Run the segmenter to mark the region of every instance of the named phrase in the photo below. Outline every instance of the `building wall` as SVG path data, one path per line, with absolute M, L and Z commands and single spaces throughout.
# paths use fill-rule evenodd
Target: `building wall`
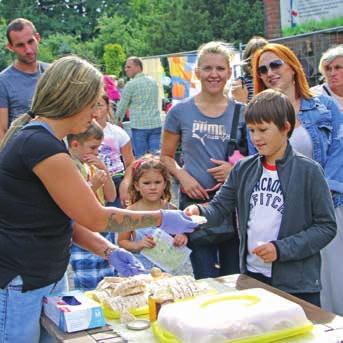
M 281 28 L 280 7 L 279 0 L 263 0 L 264 6 L 264 30 L 265 36 L 267 39 L 278 38 L 281 36 Z
M 325 32 L 314 32 L 297 36 L 285 37 L 281 37 L 280 0 L 263 0 L 264 4 L 264 28 L 265 36 L 269 41 L 286 45 L 287 46 L 294 51 L 302 63 L 310 85 L 318 84 L 320 80 L 320 75 L 318 71 L 318 66 L 322 53 L 331 47 L 339 44 L 343 44 L 343 28 L 339 30 L 322 30 Z

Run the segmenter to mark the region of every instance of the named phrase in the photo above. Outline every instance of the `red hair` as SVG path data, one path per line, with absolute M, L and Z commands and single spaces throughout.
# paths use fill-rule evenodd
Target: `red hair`
M 252 67 L 252 71 L 254 88 L 254 93 L 257 94 L 266 89 L 267 89 L 262 79 L 259 77 L 258 72 L 259 61 L 262 55 L 266 52 L 271 52 L 276 55 L 292 68 L 295 73 L 294 77 L 295 85 L 295 92 L 298 97 L 302 97 L 309 100 L 313 95 L 310 90 L 306 76 L 302 66 L 299 60 L 292 50 L 286 46 L 281 44 L 272 43 L 268 43 L 262 48 L 257 51 L 254 55 Z

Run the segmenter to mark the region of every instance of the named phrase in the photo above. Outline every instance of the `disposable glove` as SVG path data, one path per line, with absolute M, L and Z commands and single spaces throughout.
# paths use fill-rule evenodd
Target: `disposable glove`
M 119 275 L 124 277 L 131 276 L 144 273 L 149 273 L 145 269 L 141 262 L 130 252 L 119 247 L 112 251 L 108 258 L 109 263 L 117 270 Z
M 159 228 L 172 235 L 182 233 L 189 233 L 193 232 L 198 225 L 191 220 L 191 218 L 186 215 L 180 210 L 160 210 L 162 218 L 160 227 Z

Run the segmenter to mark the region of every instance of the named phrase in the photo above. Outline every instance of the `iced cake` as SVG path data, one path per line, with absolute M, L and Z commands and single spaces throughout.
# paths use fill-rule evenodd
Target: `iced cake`
M 312 329 L 312 324 L 308 320 L 301 306 L 263 289 L 249 289 L 251 290 L 238 291 L 207 296 L 203 296 L 190 300 L 165 305 L 160 310 L 157 321 L 154 325 L 154 333 L 161 342 L 206 343 L 221 343 L 256 337 L 256 342 L 267 342 L 307 332 Z

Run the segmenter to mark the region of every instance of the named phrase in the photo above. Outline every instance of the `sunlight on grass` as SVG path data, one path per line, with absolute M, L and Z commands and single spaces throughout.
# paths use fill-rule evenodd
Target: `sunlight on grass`
M 343 16 L 339 17 L 325 20 L 319 22 L 314 20 L 310 20 L 304 23 L 292 28 L 291 27 L 283 29 L 282 32 L 283 37 L 301 34 L 314 31 L 322 30 L 324 29 L 336 27 L 343 26 Z

